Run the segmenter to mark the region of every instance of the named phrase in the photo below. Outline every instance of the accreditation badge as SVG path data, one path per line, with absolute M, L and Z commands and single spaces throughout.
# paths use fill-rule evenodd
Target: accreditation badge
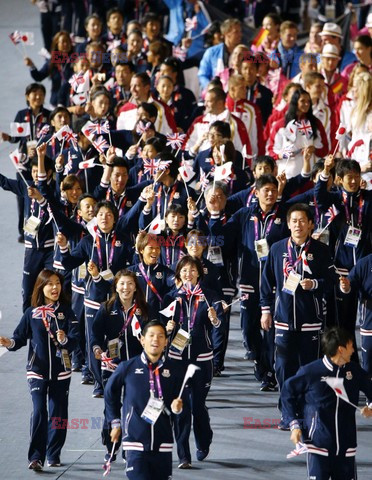
M 71 362 L 68 350 L 66 349 L 62 349 L 61 352 L 62 359 L 64 366 L 66 370 L 71 370 Z
M 301 280 L 301 275 L 292 271 L 291 270 L 288 277 L 285 282 L 282 290 L 287 293 L 293 296 Z
M 163 400 L 152 396 L 150 396 L 149 400 L 143 412 L 142 412 L 141 416 L 144 420 L 152 425 L 154 425 L 158 419 L 164 409 L 165 406 Z
M 264 239 L 256 240 L 254 243 L 255 249 L 257 256 L 260 261 L 265 260 L 266 260 L 269 253 L 269 246 L 265 237 Z
M 33 237 L 37 235 L 38 230 L 40 226 L 41 220 L 33 215 L 31 215 L 27 220 L 23 228 L 24 232 L 27 233 Z
M 109 341 L 108 340 L 109 357 L 112 359 L 116 358 L 120 358 L 119 340 L 120 339 L 116 338 Z
M 347 246 L 349 246 L 353 248 L 356 248 L 361 238 L 362 231 L 360 229 L 349 226 L 344 243 Z
M 180 328 L 177 333 L 172 342 L 170 348 L 178 353 L 182 354 L 187 345 L 190 343 L 190 334 L 186 331 L 184 329 Z
M 109 281 L 113 280 L 114 276 L 111 270 L 112 269 L 106 269 L 108 270 L 101 271 L 100 274 L 103 279 L 107 281 Z

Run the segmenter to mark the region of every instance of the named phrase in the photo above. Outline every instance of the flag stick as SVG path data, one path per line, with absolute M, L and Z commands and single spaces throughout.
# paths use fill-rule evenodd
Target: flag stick
M 62 154 L 63 149 L 65 141 L 65 137 L 63 137 L 61 146 L 60 155 Z
M 18 173 L 28 189 L 30 186 L 24 176 L 18 168 L 16 168 L 17 173 Z
M 110 128 L 109 130 L 109 138 L 110 146 L 112 146 L 112 142 Z
M 336 146 L 332 155 L 334 157 L 335 154 L 339 146 L 340 140 L 338 140 Z
M 198 198 L 196 202 L 196 206 L 197 205 L 204 194 L 204 192 L 202 191 Z
M 190 199 L 190 197 L 187 185 L 185 179 L 182 177 L 185 187 L 188 199 L 189 197 Z

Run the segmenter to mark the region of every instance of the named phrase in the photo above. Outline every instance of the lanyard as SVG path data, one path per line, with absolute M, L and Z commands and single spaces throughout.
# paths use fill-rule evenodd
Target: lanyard
M 255 191 L 255 187 L 252 187 L 251 191 L 248 197 L 246 205 L 247 207 L 250 206 L 251 202 L 256 190 Z
M 320 220 L 319 209 L 316 199 L 315 194 L 313 198 L 315 210 L 315 226 L 317 226 L 318 225 Z
M 196 316 L 199 305 L 199 300 L 200 298 L 198 294 L 195 299 L 195 301 L 190 323 L 189 326 L 190 333 L 191 332 L 195 323 Z M 180 297 L 179 296 L 180 306 L 180 324 L 183 325 L 183 314 L 182 303 L 183 299 Z
M 276 218 L 277 210 L 278 212 L 279 205 L 277 205 L 274 210 L 273 214 L 266 228 L 263 232 L 263 236 L 266 237 L 268 236 L 272 227 L 273 223 Z M 259 240 L 260 236 L 258 230 L 258 224 L 259 220 L 257 216 L 255 216 L 254 219 L 255 241 Z
M 127 316 L 125 315 L 125 311 L 123 307 L 122 308 L 123 315 L 124 321 L 123 327 L 119 333 L 119 337 L 123 335 L 125 331 L 128 327 L 133 317 L 137 307 L 136 303 L 135 303 L 132 308 L 128 311 L 128 315 Z
M 306 253 L 305 254 L 305 256 L 308 250 L 309 250 L 310 244 L 311 239 L 310 239 L 307 241 L 303 250 L 299 255 L 294 263 L 293 264 L 293 259 L 291 247 L 291 238 L 288 239 L 287 249 L 288 253 L 289 265 L 292 266 L 293 270 L 295 271 L 297 266 L 302 259 L 302 252 Z
M 162 191 L 163 189 L 161 184 L 160 186 L 157 193 L 157 214 L 159 215 L 161 212 L 161 199 Z M 173 198 L 176 192 L 177 188 L 177 183 L 175 183 L 172 188 L 170 195 L 169 200 L 167 207 L 168 207 L 172 204 Z M 164 191 L 165 196 L 165 200 L 168 194 Z M 164 213 L 165 215 L 165 210 Z
M 163 394 L 161 386 L 159 370 L 159 367 L 156 367 L 154 371 L 153 371 L 151 362 L 149 365 L 148 363 L 149 370 L 149 374 L 150 392 L 151 396 L 155 397 L 156 390 L 155 389 L 155 383 L 156 381 L 156 386 L 158 393 L 158 398 L 162 399 L 163 398 Z M 155 381 L 154 379 L 155 376 Z
M 142 263 L 139 264 L 139 269 L 141 272 L 147 284 L 155 295 L 156 295 L 159 301 L 162 302 L 162 298 L 159 294 L 156 288 L 151 281 L 145 271 L 144 267 Z
M 345 210 L 346 221 L 350 226 L 351 220 L 350 212 L 349 210 L 346 192 L 342 192 L 342 197 Z M 360 228 L 362 224 L 362 213 L 364 202 L 363 198 L 361 193 L 360 193 L 358 209 L 358 221 L 357 226 Z
M 100 246 L 100 237 L 97 231 L 96 240 L 96 244 L 99 266 L 99 267 L 101 271 L 103 265 L 102 258 L 102 254 Z M 107 265 L 107 268 L 110 268 L 113 259 L 114 251 L 116 240 L 116 233 L 114 233 L 112 239 L 110 253 Z
M 166 265 L 168 266 L 172 264 L 173 262 L 170 257 L 170 248 L 167 244 L 166 249 Z M 173 245 L 171 245 L 173 252 L 176 246 L 177 239 L 183 240 L 183 236 L 182 235 L 180 236 L 175 238 Z M 184 246 L 183 243 L 180 242 L 178 256 L 177 262 L 181 257 L 182 255 L 182 247 Z M 167 240 L 170 241 L 171 241 L 171 237 L 168 237 Z
M 108 190 L 106 194 L 106 200 L 112 201 L 118 210 L 118 216 L 120 217 L 122 214 L 125 208 L 128 199 L 124 192 L 123 194 L 119 196 L 118 201 L 115 201 L 115 195 L 113 191 L 109 192 L 111 191 Z M 112 194 L 112 200 L 110 197 L 110 193 Z M 120 209 L 119 207 L 120 204 Z

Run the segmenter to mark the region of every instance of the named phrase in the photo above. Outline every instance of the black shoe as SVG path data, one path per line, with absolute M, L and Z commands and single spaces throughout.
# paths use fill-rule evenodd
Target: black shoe
M 41 471 L 43 470 L 43 466 L 41 461 L 39 460 L 34 460 L 30 462 L 28 468 L 29 469 L 36 471 Z
M 274 392 L 278 391 L 278 389 L 277 385 L 271 382 L 263 381 L 261 383 L 260 391 L 267 392 Z
M 255 359 L 255 354 L 251 351 L 247 351 L 244 356 L 244 360 L 254 361 Z
M 181 460 L 178 466 L 178 469 L 191 469 L 192 467 L 191 461 L 186 460 L 182 460 L 182 462 Z
M 19 235 L 17 240 L 19 244 L 20 243 L 23 244 L 24 242 L 24 237 L 23 235 Z M 30 466 L 29 467 L 30 469 Z
M 210 451 L 209 448 L 206 450 L 201 450 L 197 449 L 196 452 L 196 456 L 198 461 L 202 461 L 206 459 L 209 455 Z
M 278 429 L 282 431 L 290 431 L 289 423 L 283 420 L 285 419 L 281 418 L 281 420 L 279 424 L 278 425 Z
M 82 366 L 78 364 L 72 364 L 72 372 L 81 372 L 82 370 Z
M 254 367 L 253 372 L 255 377 L 257 381 L 262 382 L 264 379 L 264 375 L 262 371 L 262 368 L 259 362 L 255 361 L 254 362 Z
M 92 398 L 104 398 L 104 392 L 101 390 L 94 390 L 92 394 Z
M 82 375 L 82 377 L 81 384 L 86 385 L 94 385 L 94 381 L 93 377 L 89 374 L 85 374 L 87 375 Z

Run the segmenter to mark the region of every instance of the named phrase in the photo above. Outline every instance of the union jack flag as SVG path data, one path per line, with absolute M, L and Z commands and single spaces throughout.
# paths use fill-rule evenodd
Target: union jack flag
M 33 310 L 32 318 L 41 318 L 46 321 L 47 317 L 53 318 L 56 318 L 54 314 L 54 309 L 53 304 L 49 304 L 47 305 L 43 305 L 38 307 Z
M 105 368 L 109 370 L 114 370 L 117 368 L 117 364 L 114 363 L 112 358 L 108 357 L 106 353 L 104 351 L 101 355 L 101 357 L 102 367 Z
M 308 139 L 312 137 L 313 133 L 310 121 L 306 120 L 300 120 L 302 121 L 298 122 L 298 131 Z
M 183 62 L 184 62 L 187 56 L 187 50 L 185 50 L 181 47 L 177 46 L 173 46 L 172 49 L 172 56 L 177 58 Z
M 183 144 L 186 137 L 186 135 L 184 134 L 175 133 L 171 134 L 167 134 L 166 139 L 167 137 L 167 141 L 166 146 L 170 145 L 172 148 L 173 149 L 177 149 L 181 148 Z
M 339 212 L 333 203 L 328 209 L 327 213 L 325 213 L 325 216 L 329 217 L 328 223 L 331 223 L 334 219 L 339 213 Z
M 72 145 L 76 151 L 78 150 L 77 137 L 78 136 L 71 131 L 68 131 L 64 137 L 64 141 L 66 142 L 67 141 L 71 142 Z
M 166 160 L 168 161 L 163 160 L 165 161 L 158 161 L 157 165 L 156 172 L 159 171 L 163 171 L 167 169 L 172 162 L 171 160 Z
M 203 292 L 199 284 L 198 284 L 193 288 L 191 283 L 187 282 L 183 287 L 184 290 L 187 296 L 187 298 L 190 298 L 192 296 L 199 296 L 203 295 Z
M 288 277 L 290 273 L 293 269 L 293 267 L 289 261 L 287 260 L 283 260 L 283 271 L 285 278 L 289 278 Z
M 16 45 L 22 42 L 22 36 L 21 32 L 17 31 L 15 31 L 10 34 L 9 33 L 9 37 L 13 44 Z
M 102 153 L 109 148 L 109 145 L 107 141 L 101 136 L 94 141 L 92 141 L 93 146 L 94 146 L 99 153 Z
M 74 91 L 76 92 L 79 85 L 83 84 L 85 81 L 84 76 L 84 72 L 79 72 L 79 73 L 72 75 L 72 76 L 69 80 L 69 82 Z
M 37 137 L 38 139 L 48 134 L 49 130 L 50 130 L 50 126 L 48 125 L 44 125 L 39 131 L 37 135 Z
M 185 23 L 185 31 L 188 32 L 192 31 L 192 30 L 196 29 L 197 25 L 198 25 L 197 18 L 195 15 L 194 17 L 190 18 L 186 18 Z
M 294 146 L 293 144 L 288 144 L 283 148 L 282 157 L 284 159 L 288 159 L 292 157 L 293 156 Z
M 152 176 L 156 173 L 158 165 L 158 163 L 155 159 L 145 158 L 144 160 L 143 158 L 144 174 L 148 173 Z
M 70 171 L 73 167 L 72 159 L 70 149 L 68 152 L 68 160 L 66 165 L 65 166 L 64 170 L 63 175 L 68 175 Z
M 146 124 L 142 121 L 140 120 L 137 125 L 136 128 L 136 133 L 140 135 L 144 134 L 151 126 L 151 122 L 147 122 Z
M 209 176 L 209 172 L 207 175 L 200 167 L 200 178 L 201 190 L 204 192 L 210 182 L 207 177 Z
M 95 131 L 94 133 L 98 135 L 102 135 L 104 133 L 108 134 L 110 131 L 109 122 L 107 121 L 104 122 L 95 124 Z

